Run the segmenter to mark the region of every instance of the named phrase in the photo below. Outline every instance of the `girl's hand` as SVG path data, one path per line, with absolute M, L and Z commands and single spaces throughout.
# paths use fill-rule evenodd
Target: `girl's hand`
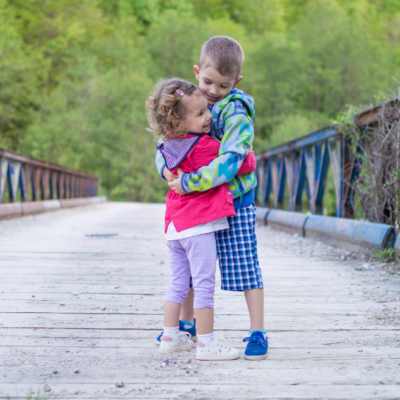
M 178 177 L 179 176 L 175 175 L 169 170 L 168 170 L 165 166 L 163 170 L 163 175 L 165 179 L 169 182 L 171 182 L 177 179 Z
M 182 170 L 179 168 L 177 171 L 178 175 L 178 179 L 173 180 L 172 182 L 168 182 L 169 187 L 177 193 L 177 194 L 181 195 L 181 196 L 186 194 L 183 190 L 181 186 L 181 178 L 183 174 Z

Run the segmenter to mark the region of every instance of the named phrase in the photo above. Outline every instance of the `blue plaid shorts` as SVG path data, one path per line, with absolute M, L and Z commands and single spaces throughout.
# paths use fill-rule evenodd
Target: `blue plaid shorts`
M 217 246 L 217 252 L 221 276 L 221 289 L 231 291 L 240 291 L 259 288 L 263 288 L 263 283 L 261 270 L 259 266 L 257 248 L 257 240 L 255 232 L 256 220 L 256 207 L 254 203 L 249 206 L 235 211 L 237 216 L 228 217 L 230 228 L 226 230 L 219 231 L 215 233 Z

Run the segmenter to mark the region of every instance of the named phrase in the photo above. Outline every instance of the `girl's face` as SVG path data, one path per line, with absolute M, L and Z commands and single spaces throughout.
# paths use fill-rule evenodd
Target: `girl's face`
M 202 95 L 198 93 L 195 93 L 190 96 L 185 95 L 182 100 L 185 102 L 186 110 L 186 116 L 183 122 L 183 126 L 188 132 L 199 133 L 210 133 L 211 113 L 207 106 L 207 99 Z

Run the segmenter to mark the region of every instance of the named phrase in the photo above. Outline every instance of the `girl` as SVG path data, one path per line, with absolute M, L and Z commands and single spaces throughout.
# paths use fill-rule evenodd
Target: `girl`
M 160 353 L 169 353 L 191 349 L 193 345 L 190 334 L 179 330 L 179 318 L 182 301 L 188 295 L 190 277 L 192 277 L 194 292 L 194 307 L 198 330 L 198 342 L 196 360 L 232 360 L 240 357 L 240 350 L 231 347 L 224 339 L 215 337 L 213 328 L 214 316 L 214 297 L 216 262 L 217 258 L 214 232 L 230 228 L 226 217 L 235 215 L 232 194 L 225 184 L 203 192 L 195 192 L 182 196 L 170 190 L 166 199 L 165 229 L 170 266 L 170 284 L 166 295 L 164 309 L 164 331 L 161 338 Z M 176 174 L 179 167 L 184 173 L 189 173 L 209 164 L 218 154 L 220 143 L 209 136 L 211 119 L 211 114 L 207 106 L 207 99 L 196 85 L 179 79 L 171 79 L 163 82 L 155 93 L 148 98 L 146 105 L 149 111 L 148 118 L 150 129 L 158 139 L 163 139 L 160 149 L 165 159 L 166 167 Z M 241 169 L 241 174 L 255 169 L 254 162 L 245 160 Z

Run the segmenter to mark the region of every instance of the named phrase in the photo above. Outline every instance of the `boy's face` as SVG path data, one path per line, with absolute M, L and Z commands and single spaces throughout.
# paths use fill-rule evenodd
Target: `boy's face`
M 231 90 L 235 88 L 239 83 L 242 80 L 243 76 L 236 77 L 228 76 L 224 76 L 219 73 L 214 67 L 210 66 L 200 69 L 196 64 L 194 67 L 195 76 L 199 83 L 200 88 L 206 96 L 209 107 L 213 107 L 215 103 L 223 99 L 230 94 Z

